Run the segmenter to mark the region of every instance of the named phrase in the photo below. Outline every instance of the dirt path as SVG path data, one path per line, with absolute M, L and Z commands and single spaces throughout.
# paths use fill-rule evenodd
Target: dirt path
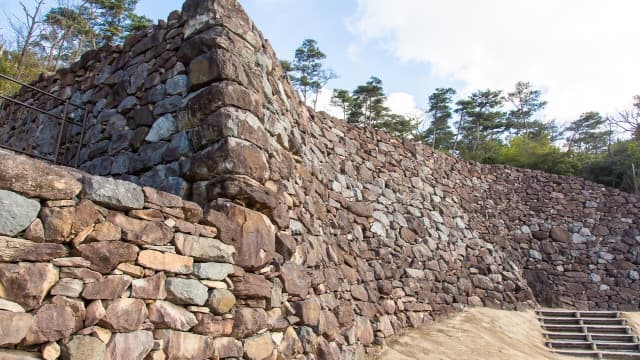
M 545 348 L 540 325 L 533 311 L 521 312 L 502 311 L 484 308 L 475 308 L 422 329 L 410 331 L 389 341 L 384 349 L 376 359 L 381 360 L 514 360 L 522 359 L 533 360 L 563 360 L 586 359 L 582 358 L 555 355 Z

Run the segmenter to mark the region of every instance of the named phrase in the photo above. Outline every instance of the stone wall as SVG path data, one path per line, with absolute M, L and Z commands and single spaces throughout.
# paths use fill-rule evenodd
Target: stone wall
M 81 169 L 96 175 L 107 175 L 151 187 L 141 190 L 127 182 L 103 191 L 110 181 L 69 170 L 84 188 L 60 199 L 49 198 L 61 186 L 56 177 L 32 179 L 30 170 L 0 173 L 0 187 L 36 200 L 19 202 L 41 206 L 38 220 L 24 219 L 5 241 L 53 249 L 50 258 L 21 258 L 23 252 L 9 252 L 2 266 L 39 263 L 62 278 L 62 267 L 86 268 L 101 277 L 72 286 L 60 285 L 67 292 L 57 295 L 57 282 L 50 279 L 27 308 L 32 317 L 51 304 L 72 309 L 84 324 L 48 337 L 64 349 L 75 334 L 97 338 L 107 353 L 129 346 L 132 331 L 144 331 L 157 358 L 270 358 L 358 359 L 406 327 L 422 325 L 468 306 L 487 306 L 515 310 L 540 305 L 587 309 L 638 309 L 638 198 L 579 179 L 531 171 L 466 162 L 432 150 L 426 146 L 393 138 L 382 132 L 357 127 L 306 108 L 284 76 L 273 50 L 235 0 L 188 0 L 180 13 L 172 13 L 167 21 L 126 41 L 123 47 L 88 53 L 72 68 L 41 79 L 37 85 L 82 102 L 92 109 L 93 116 L 82 154 Z M 124 277 L 117 299 L 133 299 L 135 279 L 157 278 L 163 271 L 166 297 L 145 299 L 146 310 L 138 306 L 140 322 L 115 331 L 110 319 L 86 322 L 89 312 L 102 310 L 93 300 L 99 300 L 108 315 L 110 302 L 83 296 L 87 283 L 112 276 Z M 19 143 L 26 134 L 47 134 L 41 126 L 9 123 L 0 134 Z M 219 276 L 229 265 L 211 265 L 218 271 L 216 279 L 199 278 L 195 267 L 187 274 L 189 258 L 195 263 L 233 262 L 233 271 Z M 100 215 L 85 226 L 57 229 L 92 205 Z M 137 192 L 137 208 L 87 194 L 101 194 L 112 199 Z M 81 246 L 107 247 L 121 244 L 92 259 L 78 250 Z M 30 336 L 0 345 L 35 351 Z M 213 259 L 192 252 L 213 251 L 212 244 L 234 255 Z M 11 239 L 29 240 L 41 222 L 46 240 L 35 245 Z M 169 298 L 169 287 L 185 283 L 179 292 L 196 303 Z M 119 239 L 101 239 L 91 234 L 99 228 L 119 232 Z M 228 311 L 220 311 L 217 299 L 232 299 L 236 302 Z M 56 257 L 83 257 L 71 266 Z M 15 187 L 25 183 L 44 190 L 36 192 Z M 19 301 L 0 291 L 0 300 Z M 94 262 L 112 264 L 96 271 Z M 29 284 L 22 276 L 10 284 Z M 109 341 L 103 328 L 116 334 Z M 152 189 L 176 193 L 180 199 Z M 3 158 L 0 163 L 16 162 L 15 158 Z M 186 348 L 203 352 L 189 355 Z M 23 96 L 37 98 L 25 90 Z M 140 192 L 145 196 L 140 209 Z

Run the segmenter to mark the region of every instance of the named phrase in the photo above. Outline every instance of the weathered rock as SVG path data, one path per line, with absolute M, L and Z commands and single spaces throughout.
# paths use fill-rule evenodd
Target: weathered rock
M 84 287 L 84 283 L 82 280 L 70 278 L 61 278 L 50 291 L 50 295 L 57 295 L 69 297 L 79 297 Z
M 108 273 L 114 270 L 120 263 L 127 262 L 134 262 L 138 256 L 138 248 L 134 245 L 118 241 L 105 241 L 78 245 L 77 249 L 81 256 L 91 262 L 90 268 L 101 273 Z
M 91 300 L 102 299 L 116 299 L 120 297 L 129 286 L 131 283 L 131 278 L 123 275 L 111 275 L 90 283 L 86 284 L 81 296 Z
M 40 203 L 22 196 L 10 191 L 0 190 L 0 235 L 15 236 L 29 227 L 36 218 L 40 210 Z
M 242 307 L 235 313 L 232 333 L 235 338 L 244 338 L 255 334 L 264 329 L 268 329 L 270 325 L 268 317 L 266 313 L 263 309 L 251 308 Z
M 282 354 L 283 358 L 293 358 L 296 354 L 301 354 L 304 350 L 301 342 L 293 327 L 289 326 L 284 333 L 283 338 L 281 342 L 278 346 L 278 353 Z
M 41 344 L 50 341 L 56 341 L 69 336 L 82 328 L 82 314 L 76 313 L 74 307 L 67 306 L 63 303 L 50 303 L 44 305 L 34 312 L 34 323 L 29 330 L 24 341 L 27 344 Z
M 72 227 L 75 214 L 74 209 L 69 207 L 62 208 L 43 208 L 40 215 L 43 224 L 45 239 L 46 241 L 59 243 L 66 242 L 70 237 L 72 233 Z
M 241 358 L 244 354 L 242 342 L 234 338 L 230 337 L 218 337 L 213 340 L 214 355 L 221 359 L 228 358 Z
M 54 200 L 71 199 L 79 193 L 83 186 L 70 174 L 58 168 L 46 164 L 40 161 L 34 160 L 25 156 L 18 156 L 5 153 L 0 153 L 0 163 L 3 164 L 3 170 L 0 174 L 0 188 L 16 192 L 25 196 L 39 198 L 47 200 Z
M 247 207 L 257 211 L 265 211 L 270 212 L 278 206 L 278 196 L 274 191 L 264 186 L 247 176 L 222 176 L 218 177 L 207 185 L 207 193 L 209 199 L 226 198 L 242 203 Z
M 0 237 L 0 262 L 10 262 L 29 261 L 40 262 L 49 261 L 53 259 L 66 256 L 68 254 L 68 250 L 63 245 L 47 243 L 38 243 L 26 240 L 1 236 Z
M 551 229 L 551 234 L 550 234 L 553 240 L 558 241 L 564 243 L 566 243 L 570 241 L 570 233 L 566 230 L 562 228 L 559 227 L 555 227 Z
M 216 239 L 190 235 L 181 233 L 176 233 L 174 242 L 175 241 L 178 251 L 183 254 L 194 258 L 201 261 L 214 261 L 233 262 L 233 255 L 235 252 L 234 246 L 227 245 Z
M 257 336 L 249 338 L 244 341 L 244 353 L 246 358 L 250 360 L 264 360 L 270 358 L 275 348 L 275 346 L 271 337 L 271 334 L 267 332 Z
M 154 330 L 154 337 L 164 341 L 164 349 L 168 360 L 190 359 L 197 360 L 201 360 L 206 359 L 212 356 L 214 351 L 213 340 L 209 337 L 189 333 L 163 329 L 163 330 Z
M 246 141 L 235 138 L 224 138 L 212 146 L 194 155 L 192 159 L 188 175 L 192 180 L 208 180 L 218 175 L 230 174 L 245 175 L 260 182 L 265 181 L 269 175 L 269 167 L 266 154 L 256 146 Z
M 285 291 L 291 295 L 298 296 L 302 298 L 306 297 L 310 287 L 311 282 L 304 269 L 302 266 L 290 262 L 286 262 L 281 269 L 281 276 Z
M 88 237 L 89 240 L 94 241 L 113 241 L 120 240 L 122 236 L 122 231 L 119 227 L 109 222 L 105 222 L 95 225 L 93 230 Z
M 90 303 L 87 307 L 86 312 L 86 316 L 84 324 L 85 327 L 90 327 L 95 325 L 106 315 L 106 311 L 101 300 L 97 300 Z
M 55 360 L 59 358 L 61 354 L 61 350 L 60 347 L 57 342 L 49 342 L 49 343 L 43 346 L 41 351 L 42 357 L 45 360 Z
M 83 191 L 86 198 L 106 207 L 115 210 L 121 210 L 142 209 L 144 205 L 144 194 L 139 186 L 129 182 L 108 178 L 93 176 L 84 176 L 82 179 L 84 187 Z
M 131 332 L 139 329 L 144 321 L 148 317 L 148 312 L 145 304 L 143 300 L 138 299 L 120 298 L 106 303 L 106 312 L 104 317 L 100 320 L 98 324 L 114 332 Z
M 167 295 L 166 293 L 165 286 L 166 276 L 164 272 L 160 272 L 150 277 L 146 278 L 137 279 L 132 282 L 132 286 L 131 297 L 136 298 L 157 300 L 161 300 L 165 299 Z
M 369 320 L 365 317 L 357 316 L 355 326 L 357 339 L 365 346 L 372 344 L 374 340 L 374 331 Z
M 205 304 L 208 298 L 208 291 L 207 287 L 197 280 L 177 278 L 167 278 L 165 283 L 167 294 L 167 300 L 177 304 L 196 305 L 201 306 Z
M 118 213 L 111 213 L 108 218 L 109 221 L 122 229 L 122 235 L 125 240 L 142 245 L 165 245 L 170 242 L 173 237 L 173 231 L 165 224 L 161 222 L 157 222 L 134 219 Z
M 29 226 L 25 231 L 24 238 L 36 242 L 45 242 L 44 233 L 44 228 L 41 220 L 36 218 Z
M 146 141 L 153 142 L 157 142 L 168 138 L 177 131 L 175 118 L 169 114 L 165 114 L 154 122 L 150 130 L 145 139 Z
M 226 263 L 222 263 L 210 262 L 208 263 L 195 263 L 193 272 L 197 277 L 201 279 L 218 280 L 224 280 L 228 275 L 233 273 L 234 271 L 233 265 Z
M 236 302 L 236 298 L 231 291 L 224 289 L 213 289 L 209 298 L 208 304 L 210 309 L 217 314 L 221 314 L 228 313 L 232 309 Z
M 138 259 L 138 263 L 143 266 L 149 268 L 160 271 L 165 271 L 178 274 L 189 274 L 193 272 L 193 258 L 186 256 L 152 250 L 144 250 L 139 253 Z
M 42 301 L 50 289 L 58 280 L 58 272 L 52 265 L 43 263 L 19 263 L 17 264 L 0 264 L 0 296 L 8 300 L 13 301 L 21 305 L 27 310 L 31 310 L 37 307 Z
M 151 331 L 140 330 L 127 333 L 117 333 L 112 336 L 107 346 L 104 360 L 143 360 L 152 349 L 154 344 L 154 337 Z
M 294 302 L 294 306 L 296 310 L 296 315 L 300 317 L 303 324 L 309 326 L 317 326 L 319 321 L 321 306 L 317 299 L 313 298 L 302 301 Z
M 188 331 L 199 322 L 192 313 L 181 307 L 168 302 L 159 300 L 149 306 L 149 320 L 154 324 L 156 329 L 170 329 L 182 331 Z
M 72 337 L 70 341 L 62 344 L 61 351 L 61 357 L 65 360 L 103 360 L 105 356 L 106 345 L 97 338 L 90 336 L 77 335 Z
M 16 313 L 24 313 L 25 309 L 17 303 L 0 298 L 0 310 L 8 311 Z
M 272 284 L 260 275 L 249 273 L 245 273 L 242 278 L 234 278 L 234 294 L 240 298 L 270 298 L 272 291 Z
M 273 259 L 275 252 L 275 236 L 277 229 L 266 216 L 258 212 L 247 209 L 231 203 L 223 203 L 220 207 L 221 212 L 225 214 L 229 220 L 237 226 L 238 230 L 233 238 L 233 244 L 237 251 L 234 262 L 238 265 L 248 269 L 255 269 L 263 266 Z
M 22 313 L 15 313 L 13 312 L 0 310 L 0 346 L 14 345 L 20 343 L 25 337 L 33 324 L 34 319 L 30 314 Z
M 0 359 L 7 360 L 38 360 L 42 358 L 37 353 L 15 350 L 4 349 L 0 349 Z

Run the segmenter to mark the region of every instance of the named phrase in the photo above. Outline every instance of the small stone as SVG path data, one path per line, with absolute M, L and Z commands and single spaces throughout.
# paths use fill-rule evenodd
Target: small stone
M 123 275 L 110 275 L 91 283 L 86 284 L 81 296 L 91 300 L 104 299 L 116 299 L 120 297 L 129 286 L 131 283 L 131 278 Z
M 70 237 L 72 233 L 72 228 L 75 212 L 73 208 L 43 208 L 40 214 L 41 219 L 43 223 L 45 238 L 46 241 L 59 243 L 66 242 Z
M 236 298 L 231 291 L 224 289 L 214 289 L 211 293 L 209 300 L 209 307 L 214 313 L 219 314 L 223 314 L 227 313 L 232 309 L 236 302 Z
M 5 360 L 37 360 L 41 359 L 39 354 L 31 352 L 21 351 L 18 350 L 0 349 L 0 359 Z
M 77 249 L 81 256 L 91 262 L 90 269 L 103 273 L 108 273 L 114 270 L 120 263 L 127 262 L 134 262 L 138 256 L 138 248 L 134 245 L 118 241 L 104 241 L 79 245 Z
M 164 221 L 164 217 L 161 211 L 157 209 L 144 209 L 142 210 L 132 210 L 129 212 L 129 216 L 139 219 L 144 220 L 160 222 Z
M 158 300 L 166 299 L 166 293 L 165 286 L 166 276 L 164 272 L 160 272 L 150 277 L 139 279 L 134 280 L 132 283 L 132 289 L 131 296 L 135 298 Z
M 127 333 L 117 333 L 113 335 L 108 343 L 104 360 L 143 360 L 152 350 L 154 343 L 154 337 L 151 331 L 140 330 Z
M 105 355 L 106 345 L 101 341 L 99 339 L 92 336 L 77 335 L 72 337 L 70 341 L 66 343 L 63 343 L 61 350 L 62 358 L 66 360 L 103 360 Z
M 48 344 L 42 347 L 42 358 L 45 360 L 55 360 L 59 358 L 61 354 L 61 349 L 57 342 L 49 342 Z
M 64 258 L 57 258 L 52 260 L 51 262 L 54 266 L 63 267 L 87 267 L 91 266 L 91 262 L 81 257 L 68 257 Z
M 271 358 L 273 352 L 275 347 L 270 333 L 269 332 L 244 340 L 244 348 L 245 358 L 251 360 L 263 360 Z
M 226 263 L 220 263 L 211 262 L 207 263 L 194 263 L 194 273 L 197 277 L 201 279 L 218 280 L 224 280 L 228 275 L 233 273 L 234 269 L 233 265 Z
M 87 175 L 82 178 L 84 186 L 84 190 L 85 197 L 101 205 L 114 210 L 123 210 L 142 209 L 144 205 L 144 194 L 139 186 L 129 182 L 108 178 Z
M 68 251 L 64 245 L 48 243 L 39 243 L 21 239 L 0 236 L 0 261 L 5 262 L 34 261 L 49 261 L 56 258 L 62 257 L 67 255 Z
M 29 330 L 24 341 L 27 344 L 31 345 L 36 344 L 40 344 L 51 341 L 56 341 L 69 336 L 80 329 L 82 327 L 81 314 L 76 314 L 73 308 L 62 303 L 55 304 L 51 303 L 42 306 L 34 313 L 35 319 L 33 326 Z M 79 324 L 77 320 L 80 320 Z
M 102 300 L 95 300 L 88 305 L 86 311 L 86 316 L 84 324 L 85 327 L 90 327 L 96 325 L 106 314 L 106 309 L 104 308 Z
M 210 358 L 214 350 L 212 338 L 205 336 L 183 332 L 162 329 L 162 330 L 154 330 L 154 336 L 156 339 L 163 340 L 164 344 L 163 349 L 167 355 L 168 359 L 189 359 L 198 360 Z
M 44 228 L 41 220 L 36 218 L 26 230 L 24 234 L 24 238 L 36 242 L 45 242 L 44 233 Z
M 32 315 L 24 313 L 19 313 L 1 310 L 0 311 L 0 346 L 14 345 L 20 343 L 26 336 L 34 321 Z
M 201 261 L 214 261 L 233 262 L 233 256 L 235 252 L 235 248 L 220 241 L 220 240 L 190 235 L 176 232 L 174 241 L 175 241 L 178 251 L 183 255 L 190 256 Z
M 207 302 L 208 296 L 208 288 L 197 280 L 177 278 L 167 278 L 165 285 L 167 293 L 167 300 L 177 304 L 195 305 L 202 306 Z
M 89 240 L 94 241 L 113 241 L 120 240 L 122 236 L 121 228 L 109 222 L 104 222 L 102 223 L 96 224 L 93 230 L 88 237 Z
M 240 298 L 270 298 L 272 293 L 272 287 L 271 282 L 267 281 L 263 276 L 246 272 L 242 278 L 234 278 L 234 294 Z
M 145 139 L 147 141 L 152 142 L 156 142 L 167 139 L 173 134 L 177 131 L 176 122 L 173 116 L 169 114 L 165 114 L 154 122 L 150 130 Z
M 17 303 L 0 298 L 0 310 L 3 310 L 18 313 L 24 313 L 25 309 Z
M 58 280 L 58 272 L 51 264 L 39 263 L 0 264 L 0 292 L 2 297 L 7 300 L 16 302 L 22 306 L 27 310 L 31 310 L 39 306 L 49 290 Z
M 302 298 L 306 297 L 308 291 L 311 287 L 311 282 L 303 267 L 292 262 L 286 262 L 281 269 L 281 276 L 284 288 L 285 291 L 291 295 L 298 296 Z
M 146 305 L 143 300 L 126 298 L 120 298 L 107 303 L 105 316 L 99 321 L 99 324 L 104 327 L 115 332 L 131 332 L 139 329 L 148 315 Z
M 319 319 L 321 307 L 317 299 L 312 298 L 310 299 L 296 302 L 295 304 L 296 314 L 301 318 L 302 324 L 313 327 L 317 326 Z
M 131 276 L 136 278 L 140 278 L 144 276 L 144 268 L 132 264 L 126 263 L 122 263 L 118 265 L 117 270 L 122 272 L 123 274 Z
M 144 267 L 160 271 L 165 271 L 178 274 L 191 274 L 193 271 L 193 258 L 186 256 L 152 250 L 144 250 L 139 253 L 138 259 L 138 263 Z
M 51 289 L 50 294 L 53 295 L 57 295 L 69 297 L 79 297 L 84 287 L 84 284 L 82 280 L 70 278 L 63 278 L 58 281 L 55 286 Z
M 233 331 L 232 333 L 235 338 L 244 338 L 255 334 L 262 330 L 269 328 L 269 319 L 266 313 L 263 309 L 253 308 L 246 308 L 244 307 L 237 310 L 234 316 Z
M 141 245 L 160 245 L 160 246 L 168 244 L 173 239 L 173 232 L 170 227 L 161 222 L 140 220 L 131 218 L 119 213 L 111 213 L 108 217 L 109 222 L 113 223 L 122 229 L 122 235 L 125 240 Z
M 29 227 L 37 217 L 40 210 L 40 203 L 17 194 L 10 191 L 0 190 L 0 235 L 14 236 L 20 233 Z
M 181 331 L 188 331 L 199 322 L 193 314 L 182 307 L 178 306 L 166 301 L 158 300 L 149 306 L 149 320 L 154 324 L 156 329 L 161 329 L 161 328 L 178 330 Z
M 234 338 L 230 337 L 216 337 L 213 342 L 214 352 L 214 356 L 221 359 L 232 358 L 242 358 L 244 352 L 242 342 Z

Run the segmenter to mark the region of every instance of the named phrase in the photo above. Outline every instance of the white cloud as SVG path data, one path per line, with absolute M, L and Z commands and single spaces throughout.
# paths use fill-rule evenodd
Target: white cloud
M 387 95 L 387 100 L 385 104 L 391 111 L 393 113 L 416 118 L 417 119 L 422 119 L 424 116 L 424 111 L 417 107 L 415 99 L 413 95 L 407 93 L 401 92 L 395 92 Z
M 360 37 L 361 44 L 375 43 L 389 49 L 399 60 L 425 62 L 431 65 L 434 77 L 463 82 L 467 85 L 462 93 L 481 88 L 511 89 L 516 81 L 529 81 L 537 87 L 545 90 L 545 99 L 549 101 L 546 114 L 561 120 L 575 119 L 581 112 L 594 110 L 606 113 L 627 105 L 634 94 L 640 93 L 640 47 L 636 46 L 640 33 L 636 17 L 640 10 L 640 2 L 633 0 L 484 0 L 394 0 L 358 0 L 358 10 L 350 22 L 350 29 Z
M 326 88 L 322 88 L 318 96 L 318 100 L 316 106 L 316 111 L 324 111 L 333 116 L 341 119 L 344 118 L 343 113 L 341 109 L 332 105 L 331 102 L 331 98 L 333 93 L 333 89 L 331 89 L 324 87 Z M 312 99 L 307 100 L 308 105 L 313 107 L 313 103 Z

